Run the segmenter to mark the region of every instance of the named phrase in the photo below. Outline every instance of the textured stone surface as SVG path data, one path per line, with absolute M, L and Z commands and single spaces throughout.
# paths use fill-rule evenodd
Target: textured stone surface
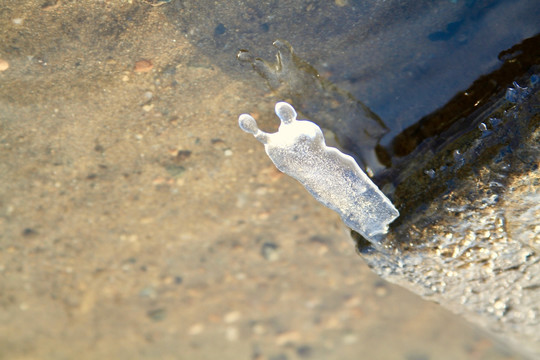
M 407 167 L 415 170 L 396 187 L 395 201 L 406 209 L 383 244 L 374 251 L 368 244 L 362 251 L 369 264 L 382 276 L 446 307 L 483 326 L 534 357 L 540 355 L 540 259 L 538 253 L 540 238 L 540 171 L 540 118 L 538 112 L 540 94 L 538 90 L 518 104 L 500 103 L 488 112 L 474 119 L 467 119 L 468 125 L 458 139 L 450 138 L 434 151 L 427 164 L 415 153 L 409 155 Z M 421 201 L 416 201 L 410 197 L 412 187 Z M 446 187 L 439 192 L 433 189 L 441 186 Z

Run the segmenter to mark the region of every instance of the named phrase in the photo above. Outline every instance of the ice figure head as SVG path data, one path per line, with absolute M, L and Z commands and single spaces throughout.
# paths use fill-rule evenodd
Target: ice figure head
M 297 114 L 294 108 L 289 104 L 285 102 L 278 102 L 275 106 L 275 111 L 277 115 L 280 119 L 283 126 L 284 125 L 290 124 L 297 119 Z
M 239 118 L 239 125 L 242 130 L 246 132 L 254 135 L 257 140 L 264 144 L 268 143 L 268 134 L 261 131 L 258 127 L 255 119 L 251 115 L 247 114 L 242 114 Z
M 292 106 L 284 102 L 278 102 L 275 107 L 275 111 L 281 121 L 278 132 L 271 134 L 260 131 L 254 118 L 247 114 L 242 114 L 239 118 L 239 126 L 246 132 L 253 134 L 257 140 L 264 144 L 266 152 L 278 169 L 299 181 L 317 200 L 338 213 L 346 224 L 372 242 L 377 241 L 378 236 L 387 232 L 388 225 L 400 214 L 390 201 L 361 169 L 352 157 L 342 153 L 337 149 L 326 146 L 322 131 L 315 123 L 305 120 L 297 120 L 297 114 Z

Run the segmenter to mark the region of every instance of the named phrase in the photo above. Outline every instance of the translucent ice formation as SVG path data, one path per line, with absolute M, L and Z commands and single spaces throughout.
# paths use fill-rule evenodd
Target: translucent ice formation
M 257 140 L 264 144 L 266 152 L 278 169 L 296 179 L 320 202 L 340 215 L 345 224 L 362 235 L 368 240 L 376 242 L 375 236 L 387 232 L 388 225 L 399 216 L 399 212 L 390 201 L 361 169 L 352 157 L 341 152 L 335 148 L 326 146 L 322 131 L 315 123 L 305 120 L 296 120 L 297 114 L 292 106 L 284 102 L 278 102 L 275 107 L 275 112 L 282 122 L 277 133 L 265 133 L 259 129 L 254 118 L 246 113 L 239 116 L 239 124 L 243 131 L 253 134 Z

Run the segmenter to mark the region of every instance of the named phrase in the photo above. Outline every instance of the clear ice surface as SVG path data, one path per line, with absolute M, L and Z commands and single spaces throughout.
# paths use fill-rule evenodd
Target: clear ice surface
M 293 107 L 285 102 L 278 102 L 275 106 L 275 112 L 282 122 L 277 133 L 265 133 L 259 129 L 254 118 L 248 114 L 242 114 L 239 118 L 239 126 L 246 132 L 253 134 L 255 138 L 263 144 L 268 155 L 278 169 L 299 181 L 319 202 L 338 213 L 346 225 L 359 233 L 371 242 L 378 242 L 377 235 L 384 234 L 388 231 L 388 225 L 399 216 L 399 212 L 390 201 L 361 169 L 352 157 L 341 152 L 335 148 L 326 146 L 323 134 L 319 126 L 309 120 L 296 120 L 297 114 Z

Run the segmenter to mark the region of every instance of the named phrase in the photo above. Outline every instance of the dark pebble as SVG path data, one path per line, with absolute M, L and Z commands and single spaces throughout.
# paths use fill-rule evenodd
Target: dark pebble
M 221 23 L 217 25 L 214 31 L 214 34 L 217 35 L 221 35 L 225 33 L 227 29 L 226 28 L 222 23 Z
M 262 244 L 261 249 L 261 255 L 266 259 L 271 261 L 273 260 L 277 260 L 278 256 L 277 251 L 278 253 L 278 245 L 274 243 L 270 242 L 266 242 Z
M 153 320 L 156 321 L 160 321 L 164 319 L 166 315 L 166 310 L 163 308 L 159 308 L 157 309 L 150 310 L 147 312 L 147 316 Z
M 309 346 L 301 346 L 297 348 L 296 351 L 299 357 L 306 358 L 310 357 L 312 353 L 312 348 Z
M 23 236 L 28 237 L 35 235 L 37 235 L 37 231 L 31 228 L 25 228 L 22 233 Z
M 181 162 L 187 159 L 191 156 L 192 152 L 193 151 L 187 150 L 179 150 L 176 155 L 175 159 L 177 162 Z
M 288 360 L 288 358 L 286 354 L 279 354 L 277 355 L 272 356 L 268 359 L 271 360 Z

